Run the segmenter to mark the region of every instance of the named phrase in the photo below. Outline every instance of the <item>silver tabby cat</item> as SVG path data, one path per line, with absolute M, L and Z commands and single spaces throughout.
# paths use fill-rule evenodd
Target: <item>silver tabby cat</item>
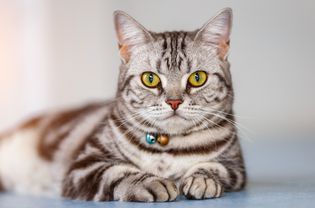
M 103 103 L 96 103 L 74 109 L 49 113 L 38 116 L 1 136 L 0 145 L 0 189 L 21 193 L 42 194 L 65 197 L 73 199 L 103 201 L 114 200 L 151 202 L 156 201 L 174 201 L 180 193 L 189 199 L 204 199 L 221 197 L 225 191 L 235 191 L 244 188 L 246 177 L 241 150 L 235 126 L 232 108 L 233 100 L 233 92 L 228 60 L 229 39 L 232 21 L 232 10 L 226 7 L 200 29 L 189 33 L 184 31 L 157 33 L 149 31 L 124 12 L 118 11 L 114 13 L 114 17 L 122 65 L 121 63 L 117 95 L 114 100 Z M 158 139 L 165 138 L 162 142 L 154 142 Z

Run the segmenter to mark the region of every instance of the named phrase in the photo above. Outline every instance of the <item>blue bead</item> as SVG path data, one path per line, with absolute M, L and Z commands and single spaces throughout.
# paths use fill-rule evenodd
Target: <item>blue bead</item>
M 156 143 L 157 136 L 158 135 L 154 134 L 147 133 L 146 136 L 146 141 L 148 144 L 152 144 Z

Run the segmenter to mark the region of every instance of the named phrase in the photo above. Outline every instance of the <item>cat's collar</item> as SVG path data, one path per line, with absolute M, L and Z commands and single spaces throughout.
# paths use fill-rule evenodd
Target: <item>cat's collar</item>
M 145 139 L 148 144 L 156 144 L 154 143 L 158 142 L 158 144 L 162 146 L 166 146 L 169 142 L 169 136 L 165 134 L 151 133 L 146 133 Z

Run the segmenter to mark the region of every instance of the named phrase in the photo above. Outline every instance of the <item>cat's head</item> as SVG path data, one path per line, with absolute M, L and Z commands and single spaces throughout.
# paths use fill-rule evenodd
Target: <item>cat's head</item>
M 232 19 L 232 11 L 229 7 L 221 11 L 213 18 L 208 21 L 201 29 L 191 32 L 186 31 L 157 33 L 149 31 L 124 12 L 118 11 L 114 13 L 115 24 L 122 64 L 120 70 L 117 98 L 119 106 L 128 112 L 124 119 L 134 122 L 139 122 L 140 129 L 144 125 L 162 133 L 173 134 L 181 134 L 186 133 L 198 126 L 208 127 L 216 124 L 220 118 L 231 111 L 233 99 L 233 94 L 229 69 L 229 64 L 227 60 Z

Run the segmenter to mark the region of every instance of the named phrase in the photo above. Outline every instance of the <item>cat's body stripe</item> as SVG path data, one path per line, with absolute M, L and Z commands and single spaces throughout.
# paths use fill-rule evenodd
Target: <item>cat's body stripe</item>
M 48 160 L 53 160 L 53 154 L 60 145 L 65 138 L 67 138 L 72 131 L 82 120 L 85 116 L 98 109 L 102 107 L 102 103 L 94 103 L 96 104 L 87 105 L 83 107 L 72 110 L 62 112 L 54 114 L 52 118 L 43 124 L 44 125 L 41 130 L 41 138 L 40 142 L 38 146 L 38 150 L 42 157 Z

